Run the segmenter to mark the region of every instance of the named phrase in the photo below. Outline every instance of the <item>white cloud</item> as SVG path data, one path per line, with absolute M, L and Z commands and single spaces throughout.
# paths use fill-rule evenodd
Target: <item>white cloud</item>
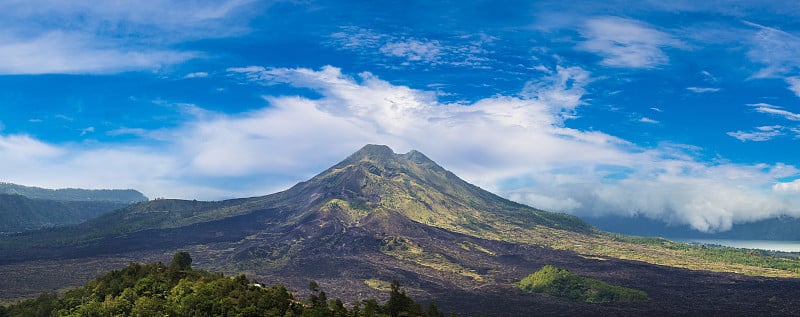
M 751 221 L 782 214 L 800 215 L 796 200 L 770 196 L 769 190 L 777 178 L 799 174 L 795 167 L 782 165 L 740 165 L 725 163 L 705 163 L 694 159 L 695 148 L 668 144 L 652 149 L 639 149 L 624 141 L 604 133 L 575 130 L 563 126 L 563 118 L 569 116 L 582 104 L 583 86 L 590 80 L 588 73 L 578 68 L 556 68 L 553 75 L 530 81 L 519 98 L 497 96 L 466 105 L 438 103 L 433 93 L 390 84 L 366 72 L 353 79 L 332 66 L 320 70 L 249 68 L 255 73 L 240 73 L 245 77 L 270 85 L 284 83 L 316 90 L 324 96 L 320 99 L 290 98 L 269 98 L 274 110 L 252 113 L 261 120 L 293 121 L 295 111 L 310 119 L 305 127 L 281 126 L 284 136 L 268 129 L 270 123 L 247 124 L 235 119 L 226 130 L 244 126 L 254 128 L 242 134 L 258 139 L 247 141 L 246 149 L 283 148 L 272 144 L 295 134 L 310 135 L 325 133 L 325 137 L 356 147 L 367 142 L 388 144 L 398 151 L 420 150 L 468 180 L 517 200 L 544 208 L 581 214 L 641 214 L 648 217 L 686 224 L 705 231 L 727 230 L 732 223 Z M 316 153 L 337 153 L 326 157 L 342 157 L 341 148 L 309 136 L 307 140 Z M 223 139 L 232 139 L 227 135 L 213 145 L 199 147 L 200 152 L 224 146 Z M 508 181 L 520 179 L 530 186 L 509 188 Z M 287 157 L 301 156 L 304 150 L 289 147 Z M 301 166 L 276 164 L 284 170 L 306 170 Z M 609 165 L 626 172 L 620 175 L 607 172 Z M 228 159 L 218 159 L 219 167 L 223 164 Z M 257 130 L 265 131 L 260 138 Z M 321 129 L 310 128 L 319 124 Z
M 188 79 L 193 78 L 205 78 L 209 76 L 210 75 L 206 72 L 193 72 L 195 73 L 190 73 L 184 76 L 184 78 Z
M 776 137 L 785 135 L 788 132 L 795 133 L 797 138 L 800 138 L 800 134 L 798 128 L 788 127 L 780 125 L 773 125 L 769 126 L 762 126 L 754 128 L 757 131 L 745 132 L 744 131 L 728 132 L 727 134 L 741 141 L 754 141 L 758 142 L 771 140 Z M 747 106 L 754 108 L 756 112 L 781 117 L 786 120 L 793 121 L 800 121 L 800 114 L 788 111 L 783 109 L 779 106 L 765 103 L 747 104 Z
M 38 1 L 34 4 L 26 1 L 3 1 L 0 6 L 0 74 L 96 73 L 112 73 L 135 70 L 156 70 L 165 65 L 180 63 L 199 56 L 199 53 L 172 48 L 172 44 L 199 39 L 234 35 L 242 33 L 244 29 L 236 26 L 240 21 L 230 20 L 228 15 L 249 1 L 197 1 L 176 9 L 173 2 L 160 0 L 143 2 L 129 0 L 109 1 L 80 0 L 76 1 Z
M 701 71 L 701 75 L 703 75 L 705 81 L 712 83 L 716 83 L 718 81 L 716 77 L 712 74 L 710 72 L 703 70 L 705 71 Z
M 800 121 L 800 114 L 784 110 L 777 106 L 772 105 L 764 103 L 759 103 L 757 104 L 748 104 L 752 107 L 755 107 L 755 111 L 762 113 L 780 116 L 788 120 L 795 121 Z
M 5 157 L 17 159 L 19 162 L 23 162 L 27 160 L 35 160 L 39 158 L 49 158 L 56 157 L 62 154 L 62 150 L 58 148 L 39 141 L 27 135 L 7 135 L 5 136 L 0 136 L 0 153 Z
M 794 35 L 779 29 L 765 26 L 749 22 L 744 22 L 755 29 L 750 38 L 750 49 L 747 54 L 750 59 L 765 66 L 752 76 L 758 78 L 784 77 L 787 74 L 795 73 L 800 67 L 800 56 L 796 52 L 800 51 L 800 38 Z
M 646 123 L 655 124 L 659 123 L 659 121 L 646 117 L 643 117 L 639 119 L 639 122 Z
M 789 88 L 796 96 L 800 97 L 800 77 L 788 77 L 784 79 L 789 84 Z
M 789 182 L 781 182 L 777 183 L 772 187 L 773 191 L 780 192 L 796 193 L 800 192 L 800 179 Z
M 719 88 L 707 87 L 687 87 L 686 89 L 696 93 L 719 92 L 717 91 L 721 90 Z
M 86 134 L 93 133 L 95 132 L 95 128 L 92 126 L 85 128 L 81 130 L 81 136 L 85 136 Z
M 496 38 L 482 34 L 472 34 L 460 36 L 452 36 L 444 39 L 436 40 L 415 37 L 407 34 L 381 34 L 369 29 L 352 26 L 340 27 L 341 31 L 330 34 L 329 40 L 326 44 L 341 50 L 349 50 L 367 56 L 379 57 L 375 63 L 387 67 L 396 67 L 396 63 L 386 63 L 385 57 L 403 59 L 403 66 L 424 65 L 440 65 L 463 66 L 477 68 L 484 68 L 491 59 L 487 57 L 490 52 L 487 48 Z
M 265 108 L 233 115 L 219 113 L 185 105 L 192 119 L 176 128 L 148 131 L 132 128 L 116 130 L 117 135 L 132 134 L 156 139 L 149 145 L 143 140 L 137 148 L 94 144 L 48 145 L 26 136 L 7 136 L 0 138 L 0 173 L 7 181 L 25 180 L 25 184 L 54 187 L 130 187 L 140 189 L 151 197 L 214 198 L 265 194 L 285 188 L 331 166 L 366 143 L 388 144 L 398 152 L 418 149 L 461 177 L 482 187 L 535 206 L 582 215 L 616 214 L 629 215 L 638 214 L 710 231 L 725 230 L 733 223 L 752 221 L 783 214 L 800 215 L 800 199 L 771 190 L 779 180 L 800 175 L 796 167 L 779 164 L 743 165 L 701 161 L 692 147 L 664 143 L 654 148 L 639 148 L 626 141 L 598 131 L 584 131 L 566 127 L 564 121 L 582 105 L 583 85 L 592 80 L 587 72 L 579 68 L 555 68 L 550 75 L 532 80 L 518 97 L 496 96 L 469 103 L 441 103 L 435 93 L 392 84 L 366 72 L 353 77 L 330 65 L 319 70 L 253 67 L 229 69 L 229 74 L 262 85 L 287 85 L 314 90 L 320 95 L 313 99 L 289 96 L 265 98 Z
M 558 119 L 557 121 L 547 122 L 551 124 L 562 124 L 564 119 L 574 118 L 576 108 L 584 103 L 580 100 L 585 93 L 584 87 L 591 81 L 589 72 L 577 67 L 571 67 L 565 68 L 557 65 L 555 72 L 538 80 L 533 80 L 526 83 L 520 95 L 532 99 L 539 101 L 543 106 L 548 107 L 550 112 L 557 115 L 547 118 L 540 118 L 540 120 L 548 119 Z
M 581 33 L 587 40 L 579 44 L 577 48 L 597 54 L 603 57 L 602 64 L 611 67 L 634 68 L 652 68 L 669 63 L 669 58 L 661 48 L 668 47 L 683 47 L 682 43 L 666 33 L 657 30 L 639 21 L 615 17 L 593 18 L 586 22 Z
M 659 113 L 663 112 L 663 110 L 657 107 L 651 107 L 650 110 L 652 110 L 656 112 L 660 112 Z
M 755 129 L 759 131 L 747 132 L 740 131 L 732 132 L 728 132 L 727 134 L 743 142 L 748 141 L 760 142 L 761 141 L 767 141 L 772 139 L 775 137 L 783 135 L 783 126 L 762 126 Z
M 530 205 L 545 210 L 575 210 L 581 208 L 582 204 L 574 199 L 568 197 L 564 198 L 556 198 L 535 193 L 527 192 L 511 192 L 506 194 L 507 198 L 520 202 L 520 201 L 525 202 Z
M 333 45 L 343 48 L 354 50 L 358 50 L 364 48 L 377 48 L 383 45 L 387 40 L 388 36 L 376 33 L 372 30 L 351 26 L 341 27 L 341 32 L 336 32 L 330 35 L 331 40 Z
M 756 78 L 781 78 L 786 82 L 790 91 L 800 98 L 800 77 L 796 76 L 800 68 L 800 57 L 796 52 L 800 51 L 800 38 L 796 35 L 777 28 L 762 25 L 747 21 L 743 21 L 749 28 L 736 30 L 736 35 L 731 37 L 731 44 L 747 43 L 747 58 L 761 67 L 751 77 Z
M 422 61 L 430 63 L 438 63 L 440 59 L 440 55 L 443 53 L 441 44 L 437 41 L 430 41 L 424 42 L 414 39 L 395 42 L 389 42 L 380 47 L 381 52 L 389 56 L 401 57 L 406 59 L 409 61 Z
M 81 35 L 52 32 L 37 38 L 22 40 L 0 41 L 0 74 L 36 74 L 59 73 L 108 73 L 143 69 L 156 70 L 162 65 L 182 62 L 195 56 L 195 53 L 188 52 L 154 51 L 147 49 L 131 52 L 112 47 L 93 47 L 92 39 L 85 38 Z
M 122 127 L 124 128 L 120 128 L 109 131 L 106 134 L 110 136 L 119 136 L 130 135 L 142 137 L 145 137 L 151 134 L 148 130 L 143 129 L 139 128 L 132 128 Z

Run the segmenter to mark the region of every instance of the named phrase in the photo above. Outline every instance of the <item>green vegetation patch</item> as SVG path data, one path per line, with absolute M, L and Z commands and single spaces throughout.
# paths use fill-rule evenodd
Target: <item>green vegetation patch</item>
M 163 264 L 131 264 L 125 269 L 112 271 L 88 283 L 83 287 L 72 289 L 62 296 L 52 293 L 45 293 L 36 298 L 8 306 L 0 306 L 0 317 L 57 316 L 244 316 L 309 316 L 330 317 L 371 316 L 424 316 L 445 317 L 432 302 L 425 309 L 408 296 L 397 281 L 388 283 L 389 299 L 383 306 L 374 299 L 369 299 L 359 302 L 348 308 L 338 299 L 328 300 L 327 296 L 313 280 L 309 284 L 309 298 L 305 301 L 298 299 L 282 285 L 267 286 L 250 280 L 243 275 L 233 277 L 192 269 L 192 259 L 188 253 L 180 252 L 175 255 L 169 267 Z
M 524 291 L 531 293 L 542 293 L 575 301 L 580 301 L 596 303 L 611 302 L 630 302 L 645 301 L 649 299 L 646 293 L 642 291 L 609 284 L 599 280 L 583 277 L 575 274 L 565 269 L 560 268 L 551 265 L 547 265 L 540 270 L 514 284 Z

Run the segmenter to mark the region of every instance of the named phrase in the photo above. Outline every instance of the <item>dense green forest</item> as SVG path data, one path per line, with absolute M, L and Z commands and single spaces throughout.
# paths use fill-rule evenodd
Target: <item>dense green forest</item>
M 63 201 L 106 201 L 121 202 L 129 204 L 148 200 L 143 194 L 135 190 L 129 189 L 122 190 L 116 189 L 79 189 L 75 188 L 55 189 L 49 189 L 19 185 L 10 183 L 0 182 L 0 193 L 15 195 L 20 195 L 34 199 L 39 199 Z
M 77 224 L 110 212 L 114 210 L 126 207 L 130 203 L 110 201 L 60 201 L 56 200 L 34 199 L 15 194 L 11 195 L 0 193 L 0 233 L 13 233 L 44 228 Z
M 309 284 L 310 295 L 306 301 L 299 300 L 282 285 L 264 286 L 243 276 L 230 277 L 191 268 L 191 257 L 187 252 L 176 253 L 169 267 L 162 263 L 152 264 L 132 264 L 121 270 L 115 270 L 89 282 L 85 286 L 67 291 L 62 297 L 52 293 L 45 293 L 34 299 L 30 299 L 7 307 L 0 306 L 0 317 L 17 316 L 260 316 L 366 317 L 395 316 L 444 317 L 433 302 L 423 308 L 406 294 L 396 281 L 391 284 L 390 297 L 386 303 L 380 305 L 374 298 L 346 307 L 340 299 L 328 300 L 325 292 L 313 280 Z
M 546 265 L 540 270 L 528 276 L 516 284 L 518 287 L 527 292 L 543 293 L 558 297 L 566 298 L 574 301 L 597 302 L 625 302 L 644 301 L 648 300 L 648 296 L 643 291 L 612 285 L 602 281 L 579 276 L 567 270 L 550 265 Z

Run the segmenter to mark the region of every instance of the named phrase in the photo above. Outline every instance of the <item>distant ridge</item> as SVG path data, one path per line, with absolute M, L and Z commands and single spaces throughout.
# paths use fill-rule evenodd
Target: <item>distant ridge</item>
M 114 210 L 128 206 L 130 203 L 111 201 L 78 201 L 35 199 L 16 194 L 0 194 L 0 234 L 20 232 L 31 230 L 77 224 L 104 214 Z
M 48 189 L 36 187 L 32 187 L 10 183 L 0 182 L 0 194 L 19 195 L 34 199 L 38 199 L 62 201 L 98 201 L 128 203 L 135 203 L 149 200 L 141 192 L 131 189 L 79 189 L 75 188 L 55 189 Z
M 0 182 L 0 234 L 20 232 L 45 228 L 77 224 L 117 209 L 148 200 L 143 194 L 135 190 L 103 189 L 96 190 L 71 188 L 63 189 L 50 189 Z

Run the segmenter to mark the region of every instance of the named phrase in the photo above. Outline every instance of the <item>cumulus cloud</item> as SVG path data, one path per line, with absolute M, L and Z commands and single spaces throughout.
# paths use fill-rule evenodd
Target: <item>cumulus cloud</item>
M 89 144 L 62 146 L 48 145 L 26 136 L 6 136 L 0 139 L 0 173 L 10 181 L 23 177 L 40 180 L 36 185 L 58 185 L 70 180 L 69 186 L 100 184 L 138 188 L 153 196 L 211 199 L 236 196 L 264 194 L 287 187 L 329 167 L 367 143 L 387 144 L 400 153 L 416 148 L 470 182 L 516 200 L 542 208 L 582 215 L 640 215 L 709 231 L 727 230 L 734 223 L 753 221 L 783 214 L 800 215 L 800 199 L 773 189 L 778 180 L 800 175 L 796 167 L 779 164 L 744 165 L 701 161 L 692 147 L 665 143 L 653 148 L 640 148 L 624 140 L 599 131 L 587 131 L 570 128 L 564 122 L 583 104 L 584 85 L 591 80 L 589 73 L 579 68 L 557 67 L 540 78 L 532 79 L 518 96 L 494 96 L 466 104 L 439 102 L 435 92 L 395 85 L 366 72 L 351 76 L 329 65 L 321 69 L 250 67 L 228 69 L 229 75 L 255 85 L 287 85 L 316 91 L 314 99 L 300 96 L 264 96 L 265 107 L 240 114 L 225 114 L 191 107 L 192 119 L 175 128 L 149 131 L 133 128 L 120 129 L 116 134 L 133 134 L 155 140 L 149 145 L 122 148 Z M 221 183 L 238 185 L 223 187 Z
M 646 117 L 641 117 L 639 120 L 639 122 L 646 123 L 654 124 L 658 124 L 659 122 L 659 121 Z
M 577 48 L 600 55 L 603 59 L 601 64 L 612 67 L 633 68 L 652 68 L 668 63 L 669 59 L 662 49 L 666 47 L 680 47 L 684 45 L 669 34 L 657 30 L 639 21 L 615 17 L 603 17 L 592 19 L 586 22 L 580 33 L 587 40 L 579 44 Z
M 752 221 L 782 214 L 800 215 L 796 199 L 772 195 L 770 189 L 778 178 L 799 174 L 795 167 L 783 165 L 741 165 L 726 163 L 708 163 L 697 160 L 691 147 L 667 144 L 651 149 L 638 148 L 625 141 L 600 132 L 581 131 L 565 127 L 563 119 L 582 105 L 583 87 L 590 79 L 588 73 L 578 68 L 556 68 L 549 75 L 530 81 L 519 97 L 496 97 L 484 99 L 469 105 L 439 103 L 431 93 L 392 85 L 366 72 L 354 78 L 343 74 L 339 68 L 326 67 L 320 70 L 298 69 L 253 69 L 256 73 L 241 73 L 245 77 L 270 86 L 281 83 L 317 90 L 325 97 L 313 100 L 300 98 L 314 107 L 308 111 L 329 113 L 331 120 L 347 120 L 349 129 L 343 129 L 346 143 L 357 143 L 361 140 L 388 144 L 397 150 L 419 149 L 468 180 L 517 200 L 544 208 L 584 215 L 620 214 L 637 215 L 690 225 L 702 231 L 724 231 L 735 223 Z M 289 100 L 272 98 L 269 103 L 278 107 Z M 512 185 L 520 182 L 528 185 L 521 187 Z
M 800 192 L 800 179 L 789 182 L 781 182 L 777 183 L 772 187 L 773 191 L 779 192 L 796 193 Z

